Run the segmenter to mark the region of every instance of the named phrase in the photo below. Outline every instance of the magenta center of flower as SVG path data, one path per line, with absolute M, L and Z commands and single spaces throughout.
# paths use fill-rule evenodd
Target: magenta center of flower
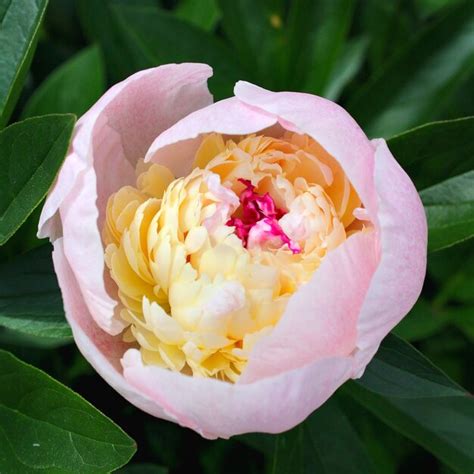
M 226 224 L 229 226 L 234 226 L 236 235 L 241 239 L 246 249 L 249 244 L 249 239 L 262 244 L 269 241 L 275 242 L 279 240 L 282 246 L 287 245 L 290 250 L 295 254 L 300 253 L 301 249 L 297 243 L 291 240 L 281 227 L 278 221 L 286 212 L 278 208 L 269 193 L 262 195 L 255 192 L 255 188 L 249 180 L 243 179 L 238 179 L 245 187 L 239 197 L 240 204 L 239 213 L 239 217 L 232 217 Z

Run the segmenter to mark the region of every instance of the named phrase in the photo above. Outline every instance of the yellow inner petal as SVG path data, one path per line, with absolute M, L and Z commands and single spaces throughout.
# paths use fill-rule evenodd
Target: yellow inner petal
M 226 140 L 219 134 L 207 134 L 196 154 L 193 171 L 186 177 L 175 178 L 168 169 L 160 165 L 138 164 L 136 187 L 125 186 L 109 198 L 103 235 L 106 264 L 117 287 L 117 294 L 122 306 L 120 316 L 129 326 L 123 333 L 124 340 L 140 348 L 143 362 L 196 376 L 214 377 L 235 383 L 245 366 L 250 352 L 262 337 L 267 336 L 283 314 L 289 297 L 310 278 L 328 252 L 344 242 L 348 234 L 362 230 L 370 224 L 355 220 L 354 209 L 361 207 L 360 199 L 337 161 L 316 142 L 303 134 L 285 133 L 280 139 L 256 134 L 237 140 Z M 284 214 L 277 222 L 285 234 L 302 249 L 300 253 L 294 253 L 277 239 L 244 243 L 236 234 L 233 226 L 227 224 L 231 216 L 240 212 L 239 195 L 244 189 L 241 179 L 250 181 L 258 194 L 268 193 Z

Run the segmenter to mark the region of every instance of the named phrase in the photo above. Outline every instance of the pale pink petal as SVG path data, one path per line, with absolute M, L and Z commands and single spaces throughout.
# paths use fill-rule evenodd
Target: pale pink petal
M 320 97 L 308 94 L 291 92 L 271 92 L 247 82 L 238 81 L 234 89 L 235 96 L 243 102 L 277 118 L 280 124 L 288 130 L 306 134 L 314 139 L 339 162 L 356 190 L 375 224 L 376 221 L 376 209 L 375 192 L 373 183 L 374 161 L 374 147 L 352 117 L 341 107 L 335 103 Z
M 225 438 L 242 433 L 257 432 L 278 433 L 289 429 L 302 421 L 330 397 L 335 390 L 351 376 L 352 366 L 350 359 L 339 357 L 322 359 L 295 370 L 249 384 L 231 384 L 210 378 L 190 377 L 153 366 L 144 366 L 138 351 L 131 348 L 125 355 L 123 361 L 125 379 L 136 389 L 175 415 L 179 424 L 193 429 L 208 438 L 220 437 Z
M 248 432 L 264 432 L 277 433 L 291 428 L 303 420 L 330 397 L 335 390 L 350 377 L 352 370 L 351 359 L 339 357 L 327 358 L 286 373 L 249 384 L 231 384 L 208 378 L 195 378 L 152 366 L 143 366 L 138 350 L 130 349 L 118 336 L 111 336 L 97 327 L 84 301 L 71 268 L 64 254 L 63 239 L 59 238 L 54 244 L 53 260 L 60 284 L 67 318 L 73 332 L 75 341 L 83 355 L 106 381 L 125 398 L 140 409 L 154 416 L 176 422 L 200 433 L 207 438 L 227 437 Z M 123 355 L 123 374 L 120 359 Z
M 375 160 L 375 182 L 378 199 L 378 217 L 380 228 L 381 261 L 374 275 L 372 283 L 361 310 L 358 325 L 358 335 L 357 344 L 359 351 L 356 356 L 360 375 L 377 350 L 381 341 L 389 332 L 408 312 L 416 301 L 421 291 L 426 271 L 427 237 L 427 223 L 422 203 L 412 182 L 393 157 L 384 139 L 372 140 L 376 149 Z
M 69 194 L 76 181 L 77 177 L 87 168 L 88 164 L 82 160 L 75 153 L 70 153 L 67 158 L 67 162 L 62 166 L 61 171 L 57 177 L 53 187 L 50 191 L 43 208 L 40 216 L 37 234 L 38 238 L 45 238 L 49 237 L 52 242 L 62 236 L 62 225 L 58 211 L 60 206 L 63 201 Z M 77 126 L 74 134 L 77 134 Z
M 120 336 L 111 336 L 97 326 L 86 305 L 72 270 L 64 253 L 63 238 L 58 238 L 54 243 L 53 260 L 55 269 L 61 289 L 64 306 L 67 320 L 71 327 L 76 344 L 83 355 L 105 381 L 129 401 L 139 408 L 158 417 L 172 421 L 177 421 L 174 417 L 150 399 L 129 384 L 124 378 L 120 360 L 124 353 L 129 348 L 128 344 L 123 343 Z
M 243 384 L 289 370 L 332 356 L 348 356 L 355 350 L 357 334 L 356 327 L 360 311 L 378 261 L 377 240 L 375 232 L 354 234 L 344 243 L 328 254 L 309 282 L 301 287 L 290 299 L 287 307 L 281 319 L 271 334 L 257 343 L 250 355 L 249 362 L 240 379 Z
M 151 146 L 146 155 L 145 161 L 152 161 L 169 167 L 176 176 L 184 176 L 190 172 L 194 158 L 195 153 L 201 142 L 201 135 L 207 133 L 214 132 L 226 135 L 241 135 L 254 133 L 271 126 L 276 123 L 275 118 L 247 106 L 235 98 L 230 98 L 218 102 L 192 113 L 158 136 Z
M 110 89 L 78 123 L 70 151 L 56 183 L 46 203 L 40 225 L 40 234 L 45 235 L 42 228 L 51 220 L 56 223 L 55 215 L 59 207 L 64 239 L 64 251 L 70 263 L 89 309 L 98 325 L 111 334 L 117 334 L 123 329 L 123 325 L 118 318 L 113 317 L 116 306 L 116 298 L 108 294 L 113 285 L 109 275 L 104 273 L 103 247 L 100 232 L 102 227 L 107 199 L 115 191 L 125 184 L 133 184 L 135 180 L 134 167 L 137 160 L 142 157 L 155 137 L 184 116 L 200 107 L 207 105 L 212 101 L 205 82 L 212 72 L 209 66 L 198 64 L 165 65 L 138 73 Z M 57 237 L 61 234 L 61 230 L 51 225 L 47 227 Z

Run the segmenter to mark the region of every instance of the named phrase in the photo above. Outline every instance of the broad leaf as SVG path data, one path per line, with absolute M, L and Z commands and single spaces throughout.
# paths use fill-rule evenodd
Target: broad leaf
M 36 44 L 40 25 L 47 5 L 47 0 L 0 0 L 0 128 L 6 124 L 21 90 L 26 73 L 29 67 Z
M 305 421 L 290 431 L 277 435 L 271 435 L 253 434 L 240 437 L 241 441 L 263 451 L 267 456 L 270 466 L 269 472 L 273 474 L 309 474 L 314 472 L 331 474 L 338 472 L 364 474 L 374 473 L 375 471 L 356 432 L 345 415 L 341 410 L 335 400 L 331 399 L 318 409 Z
M 190 23 L 206 31 L 212 31 L 215 27 L 220 17 L 220 11 L 216 0 L 202 0 L 198 2 L 194 0 L 181 0 L 175 12 L 177 17 Z
M 47 472 L 69 472 L 86 473 L 109 472 L 122 466 L 131 458 L 136 449 L 135 443 L 116 425 L 81 397 L 43 372 L 21 361 L 9 353 L 0 350 L 0 472 L 32 473 L 40 471 Z
M 270 2 L 263 0 L 241 0 L 237 2 L 233 0 L 219 0 L 219 6 L 222 13 L 222 25 L 224 33 L 235 50 L 234 57 L 241 60 L 244 64 L 247 75 L 245 79 L 259 83 L 268 88 L 280 89 L 284 80 L 283 76 L 285 72 L 288 53 L 281 47 L 285 42 L 283 35 L 283 24 L 282 11 L 275 2 Z M 291 45 L 286 48 L 291 50 Z
M 449 314 L 442 310 L 437 308 L 432 304 L 426 300 L 420 298 L 410 312 L 397 326 L 393 331 L 396 335 L 408 341 L 415 341 L 430 337 L 440 331 L 449 324 Z
M 62 339 L 71 337 L 71 331 L 68 324 L 65 320 L 61 295 L 52 263 L 50 245 L 45 245 L 0 265 L 0 325 L 26 334 L 48 339 Z
M 392 153 L 407 172 L 416 185 L 418 189 L 423 189 L 448 178 L 469 171 L 474 168 L 474 117 L 468 117 L 448 121 L 432 122 L 402 133 L 393 137 L 387 142 Z
M 464 0 L 453 6 L 437 21 L 429 23 L 425 30 L 421 31 L 401 52 L 394 57 L 382 71 L 378 71 L 349 103 L 347 107 L 370 136 L 385 136 L 394 134 L 434 118 L 439 114 L 446 102 L 463 80 L 474 68 L 474 1 Z
M 355 4 L 354 0 L 324 0 L 319 2 L 309 1 L 312 8 L 308 11 L 303 7 L 300 16 L 311 22 L 308 38 L 304 39 L 308 47 L 304 54 L 295 54 L 300 60 L 307 55 L 302 71 L 306 76 L 303 90 L 317 94 L 323 94 L 333 79 L 333 75 L 343 54 L 346 39 L 351 23 Z
M 428 250 L 435 251 L 450 246 L 468 239 L 474 236 L 474 170 L 450 179 L 426 189 L 420 193 L 427 214 L 429 234 L 428 243 Z
M 365 57 L 368 42 L 367 38 L 363 37 L 352 40 L 345 45 L 340 56 L 332 69 L 331 74 L 325 86 L 321 95 L 331 100 L 336 101 L 346 86 L 354 78 L 361 68 Z
M 445 305 L 449 303 L 455 303 L 455 307 L 461 304 L 474 304 L 474 293 L 472 290 L 474 287 L 474 245 L 468 240 L 454 246 L 446 248 L 441 251 L 430 254 L 428 262 L 428 274 L 430 279 L 435 283 L 438 290 L 435 297 L 437 305 Z
M 102 50 L 105 63 L 109 79 L 113 82 L 117 82 L 138 71 L 156 65 L 150 57 L 144 54 L 140 45 L 136 46 L 133 39 L 130 39 L 112 9 L 113 4 L 113 0 L 77 0 L 77 4 L 78 12 L 84 32 L 88 36 L 90 40 L 99 44 Z M 94 10 L 94 15 L 89 14 Z
M 79 4 L 82 21 L 91 37 L 97 39 L 104 51 L 104 56 L 113 79 L 118 80 L 138 70 L 163 64 L 185 62 L 202 62 L 211 65 L 214 70 L 214 76 L 210 80 L 210 88 L 218 99 L 231 95 L 234 84 L 242 75 L 233 54 L 219 38 L 177 18 L 173 15 L 156 7 L 124 4 L 113 0 L 81 0 Z M 94 16 L 89 15 L 91 10 L 95 12 Z
M 211 89 L 218 99 L 232 94 L 234 84 L 240 78 L 241 74 L 234 56 L 230 50 L 218 38 L 182 21 L 167 13 L 156 8 L 127 6 L 118 4 L 114 8 L 114 13 L 118 16 L 122 30 L 127 32 L 128 38 L 135 38 L 134 45 L 143 49 L 143 54 L 149 58 L 154 65 L 165 64 L 175 62 L 201 62 L 211 65 L 214 70 L 214 75 L 209 81 Z
M 369 36 L 368 55 L 368 67 L 371 72 L 376 71 L 392 57 L 402 47 L 412 39 L 414 28 L 417 26 L 406 3 L 397 1 L 364 0 L 364 2 L 359 3 L 358 16 L 364 34 Z
M 83 115 L 97 100 L 105 90 L 105 83 L 104 68 L 98 47 L 90 47 L 77 54 L 58 68 L 45 80 L 28 101 L 23 111 L 23 118 L 54 113 L 73 113 L 79 116 Z
M 75 121 L 74 115 L 52 115 L 33 118 L 11 125 L 0 132 L 0 245 L 6 242 L 16 230 L 27 218 L 46 194 L 54 179 L 62 163 L 68 148 Z
M 377 354 L 367 368 L 361 380 L 344 385 L 347 390 L 358 402 L 395 429 L 424 447 L 456 470 L 463 472 L 471 472 L 474 468 L 474 454 L 472 450 L 474 443 L 474 432 L 472 428 L 474 421 L 474 401 L 470 395 L 452 381 L 409 344 L 391 334 L 383 342 Z

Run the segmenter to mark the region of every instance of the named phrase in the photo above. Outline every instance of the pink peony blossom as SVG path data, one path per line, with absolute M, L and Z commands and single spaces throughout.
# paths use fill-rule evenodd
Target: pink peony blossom
M 288 92 L 271 92 L 243 81 L 236 84 L 233 97 L 213 104 L 206 83 L 213 71 L 203 64 L 171 64 L 140 72 L 111 88 L 78 122 L 68 156 L 47 199 L 40 220 L 39 237 L 49 237 L 54 245 L 53 261 L 63 296 L 65 311 L 79 349 L 100 375 L 127 400 L 151 415 L 181 424 L 208 438 L 226 437 L 248 432 L 276 433 L 292 428 L 325 402 L 344 381 L 361 376 L 387 333 L 406 315 L 419 296 L 425 274 L 427 234 L 424 210 L 412 182 L 397 163 L 383 139 L 369 140 L 351 116 L 335 103 L 313 95 Z M 193 291 L 196 299 L 184 301 Z

